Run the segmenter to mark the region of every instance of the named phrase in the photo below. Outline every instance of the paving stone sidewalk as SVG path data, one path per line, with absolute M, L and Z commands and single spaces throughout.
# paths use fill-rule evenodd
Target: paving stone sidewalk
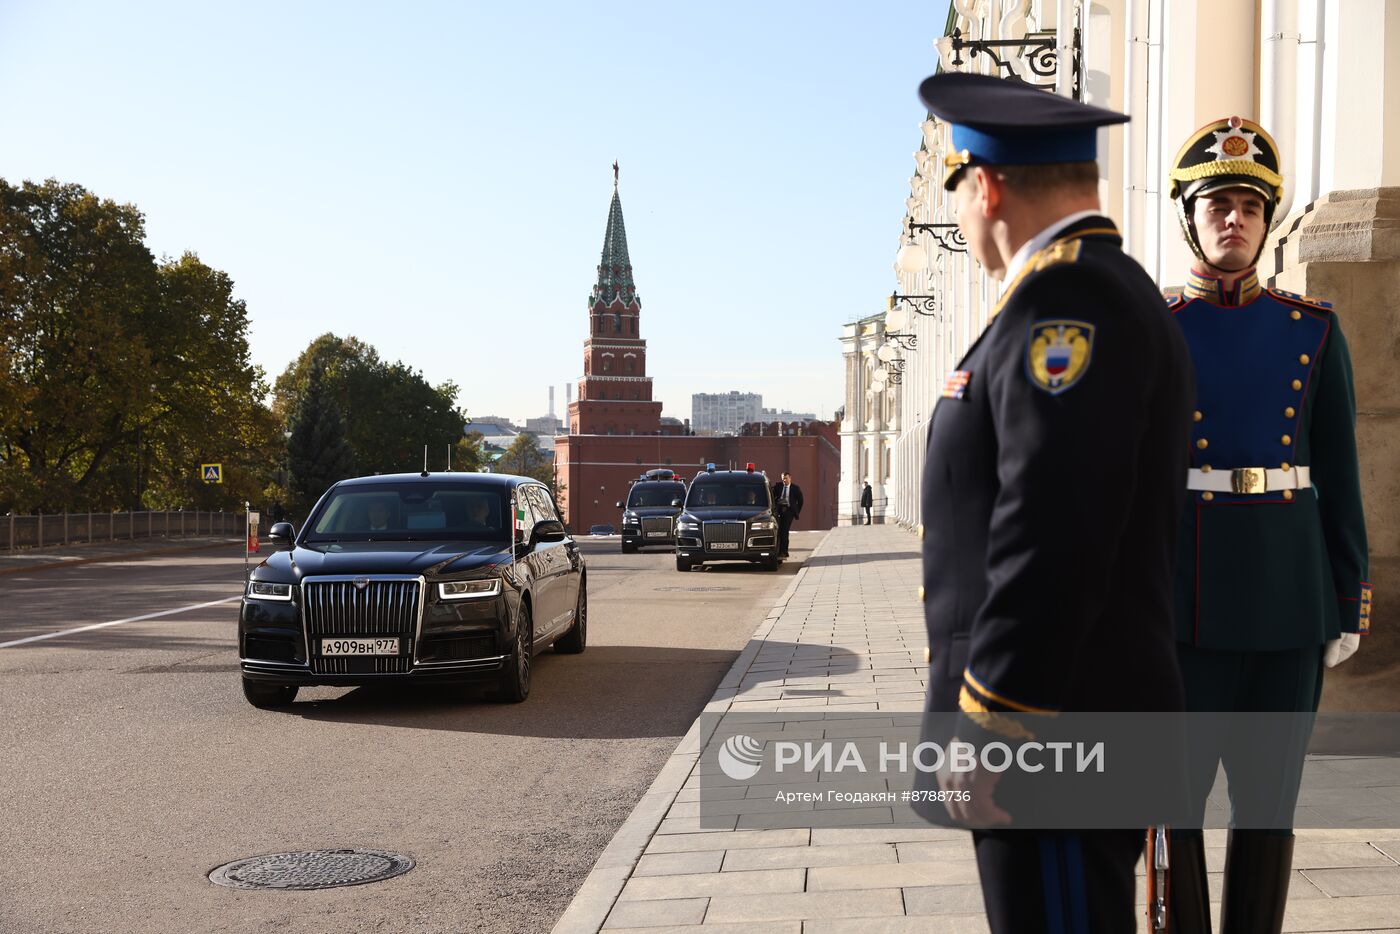
M 923 701 L 925 632 L 917 591 L 920 563 L 917 539 L 894 525 L 834 528 L 807 561 L 734 664 L 712 699 L 601 857 L 556 926 L 553 934 L 594 934 L 600 930 L 642 934 L 689 931 L 801 934 L 891 934 L 913 932 L 987 932 L 970 837 L 964 831 L 896 826 L 897 813 L 882 827 L 862 810 L 858 827 L 838 827 L 840 812 L 813 810 L 806 826 L 772 827 L 771 787 L 754 789 L 735 805 L 732 824 L 700 819 L 701 751 L 723 716 L 762 714 L 767 727 L 805 738 L 843 735 L 841 717 L 853 711 L 889 711 L 893 721 L 919 713 Z M 1313 830 L 1299 831 L 1285 931 L 1400 932 L 1400 835 L 1397 831 Z M 1213 893 L 1219 894 L 1224 857 L 1225 831 L 1206 831 Z

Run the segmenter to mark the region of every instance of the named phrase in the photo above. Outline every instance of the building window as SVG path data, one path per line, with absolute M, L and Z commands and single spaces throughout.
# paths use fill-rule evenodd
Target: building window
M 609 372 L 611 368 L 611 359 L 606 356 L 602 360 L 602 372 Z
M 622 333 L 622 317 L 620 313 L 614 313 L 614 329 L 615 333 Z

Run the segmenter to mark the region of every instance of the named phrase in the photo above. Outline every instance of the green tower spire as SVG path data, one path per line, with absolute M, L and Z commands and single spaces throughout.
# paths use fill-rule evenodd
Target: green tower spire
M 605 306 L 619 299 L 626 305 L 639 304 L 628 251 L 624 221 L 618 190 L 618 165 L 615 161 L 613 165 L 614 175 L 614 191 L 612 196 L 597 280 L 589 300 L 590 309 L 601 302 Z

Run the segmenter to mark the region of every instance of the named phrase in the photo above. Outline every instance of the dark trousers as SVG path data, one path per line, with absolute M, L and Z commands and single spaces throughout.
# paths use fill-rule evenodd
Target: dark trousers
M 1322 645 L 1293 650 L 1272 651 L 1212 650 L 1179 643 L 1177 647 L 1188 713 L 1225 713 L 1237 716 L 1193 720 L 1188 740 L 1187 773 L 1195 827 L 1201 826 L 1207 796 L 1216 779 L 1219 765 L 1224 767 L 1231 806 L 1231 826 L 1285 832 L 1291 828 L 1306 751 L 1322 687 Z
M 1118 934 L 1135 931 L 1135 867 L 1144 845 L 1143 830 L 1114 831 L 973 831 L 973 838 L 988 923 L 993 934 L 1037 934 L 1042 931 L 1068 934 Z
M 862 506 L 865 516 L 865 524 L 872 524 L 872 506 Z
M 789 533 L 793 520 L 793 516 L 790 510 L 780 507 L 776 516 L 778 523 L 778 550 L 780 555 L 787 555 L 789 550 Z

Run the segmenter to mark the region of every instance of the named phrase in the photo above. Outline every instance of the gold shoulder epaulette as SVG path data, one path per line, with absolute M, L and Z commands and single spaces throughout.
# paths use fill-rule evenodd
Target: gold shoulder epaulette
M 1334 312 L 1332 303 L 1324 300 L 1270 287 L 1267 291 L 1275 297 L 1292 303 L 1310 307 L 1327 312 Z
M 1053 243 L 1035 254 L 1034 271 L 1039 271 L 1051 266 L 1059 264 L 1076 262 L 1079 258 L 1083 245 L 1082 239 L 1074 238 Z

